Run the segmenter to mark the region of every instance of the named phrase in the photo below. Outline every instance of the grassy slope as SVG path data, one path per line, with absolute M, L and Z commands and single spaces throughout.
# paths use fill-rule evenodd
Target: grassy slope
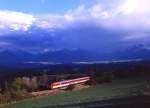
M 91 101 L 104 100 L 113 98 L 129 96 L 133 95 L 137 95 L 141 92 L 148 82 L 142 78 L 136 78 L 134 79 L 123 80 L 115 81 L 113 83 L 97 85 L 97 86 L 82 90 L 79 90 L 66 93 L 60 93 L 52 95 L 45 96 L 43 97 L 39 97 L 35 99 L 35 98 L 33 99 L 25 100 L 15 104 L 3 107 L 4 108 L 28 108 L 51 105 L 59 105 L 75 103 L 87 102 Z

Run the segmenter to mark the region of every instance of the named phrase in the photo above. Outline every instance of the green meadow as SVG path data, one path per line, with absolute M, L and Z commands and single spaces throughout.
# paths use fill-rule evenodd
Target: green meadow
M 38 97 L 26 100 L 25 100 L 12 104 L 2 107 L 0 108 L 32 108 L 46 106 L 64 105 L 70 104 L 74 104 L 87 102 L 100 101 L 110 99 L 121 98 L 131 96 L 135 96 L 142 95 L 145 89 L 147 84 L 149 84 L 150 83 L 143 78 L 134 78 L 134 79 L 116 80 L 111 83 L 107 83 L 101 84 L 84 89 L 80 90 L 75 90 L 70 92 L 64 93 L 59 93 L 51 95 L 50 94 L 46 96 Z

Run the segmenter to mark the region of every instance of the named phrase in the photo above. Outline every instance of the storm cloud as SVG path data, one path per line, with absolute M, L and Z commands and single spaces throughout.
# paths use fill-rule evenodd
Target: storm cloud
M 134 45 L 143 44 L 149 48 L 150 40 L 148 39 L 150 36 L 149 29 L 150 31 L 150 4 L 149 0 L 114 0 L 111 2 L 107 1 L 103 2 L 98 1 L 93 5 L 89 7 L 83 4 L 74 9 L 71 9 L 66 12 L 62 14 L 53 14 L 49 13 L 41 14 L 31 14 L 19 12 L 4 10 L 0 10 L 0 48 L 15 48 L 27 50 L 43 51 L 65 49 L 79 49 L 105 51 L 109 51 L 128 47 Z

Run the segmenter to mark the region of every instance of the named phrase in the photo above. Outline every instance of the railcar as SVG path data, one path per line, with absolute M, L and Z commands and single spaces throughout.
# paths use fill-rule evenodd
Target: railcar
M 84 77 L 78 78 L 77 78 L 63 81 L 57 82 L 52 83 L 49 87 L 49 88 L 54 89 L 63 89 L 64 87 L 64 89 L 72 85 L 81 84 L 83 84 L 91 79 L 89 76 Z

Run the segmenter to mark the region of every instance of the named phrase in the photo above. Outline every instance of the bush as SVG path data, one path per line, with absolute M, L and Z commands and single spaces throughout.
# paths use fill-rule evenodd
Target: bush
M 64 90 L 71 91 L 75 88 L 75 85 L 70 85 Z
M 26 98 L 27 98 L 27 93 L 25 89 L 24 90 L 23 85 L 22 78 L 18 78 L 20 77 L 17 78 L 11 83 L 6 82 L 8 81 L 5 82 L 5 86 L 4 90 L 1 90 L 0 93 L 0 104 L 5 104 L 10 103 L 14 101 L 20 100 Z

